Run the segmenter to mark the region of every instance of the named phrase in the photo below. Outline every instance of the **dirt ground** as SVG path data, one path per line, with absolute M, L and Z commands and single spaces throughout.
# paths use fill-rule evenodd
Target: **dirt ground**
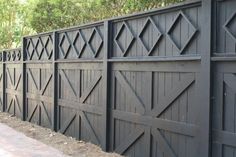
M 120 155 L 113 153 L 106 153 L 102 151 L 99 147 L 90 143 L 86 143 L 82 141 L 75 140 L 75 139 L 71 137 L 67 137 L 59 133 L 53 132 L 52 130 L 38 126 L 34 124 L 28 122 L 22 121 L 21 120 L 6 113 L 0 112 L 0 123 L 3 123 L 16 130 L 17 131 L 21 132 L 27 136 L 37 140 L 40 141 L 45 144 L 53 147 L 57 149 L 67 155 L 77 157 L 121 157 Z

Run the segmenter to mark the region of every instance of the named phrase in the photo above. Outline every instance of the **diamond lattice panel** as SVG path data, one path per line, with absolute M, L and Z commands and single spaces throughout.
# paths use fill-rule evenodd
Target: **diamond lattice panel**
M 48 60 L 52 59 L 53 50 L 53 46 L 52 35 L 43 35 L 45 36 L 35 37 L 27 39 L 27 45 L 25 50 L 27 55 L 27 60 Z

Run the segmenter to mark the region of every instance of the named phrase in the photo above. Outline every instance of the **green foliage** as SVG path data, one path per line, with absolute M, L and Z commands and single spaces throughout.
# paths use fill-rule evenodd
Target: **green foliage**
M 80 9 L 78 3 L 74 0 L 65 0 L 67 1 L 61 0 L 38 0 L 40 1 L 36 1 L 29 7 L 31 7 L 31 11 L 29 19 L 29 22 L 32 28 L 37 32 L 49 31 L 50 30 L 64 27 L 73 25 L 76 23 L 78 15 L 80 14 Z
M 1 17 L 0 26 L 0 48 L 9 48 L 19 46 L 22 36 L 30 34 L 48 31 L 60 28 L 68 27 L 81 24 L 121 15 L 128 14 L 136 12 L 143 11 L 167 5 L 167 4 L 179 2 L 184 0 L 0 0 L 0 19 Z
M 1 49 L 5 48 L 18 47 L 20 43 L 21 40 L 20 40 L 23 35 L 31 34 L 33 31 L 34 30 L 26 26 L 23 14 L 25 10 L 23 4 L 19 3 L 21 2 L 17 0 L 1 0 L 0 3 L 0 37 L 1 35 L 0 42 L 0 47 Z

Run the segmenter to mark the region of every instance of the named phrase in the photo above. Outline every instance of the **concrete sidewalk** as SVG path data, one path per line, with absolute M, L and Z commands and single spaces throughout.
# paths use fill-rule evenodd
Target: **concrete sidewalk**
M 23 134 L 14 130 L 11 128 L 5 125 L 0 123 L 0 157 L 66 157 L 66 155 L 63 155 L 63 153 L 53 148 L 42 143 L 31 138 L 27 137 Z

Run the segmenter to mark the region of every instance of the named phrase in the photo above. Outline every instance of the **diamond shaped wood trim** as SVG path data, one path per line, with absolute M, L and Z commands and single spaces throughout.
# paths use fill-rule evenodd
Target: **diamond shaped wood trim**
M 79 32 L 77 32 L 75 37 L 73 41 L 73 45 L 72 45 L 74 50 L 77 54 L 77 56 L 79 59 L 82 54 L 86 46 L 86 42 L 80 30 L 77 31 Z M 81 49 L 78 49 L 76 45 L 76 42 L 80 39 L 81 40 L 83 44 L 81 45 Z
M 59 48 L 62 53 L 64 60 L 66 58 L 71 48 L 71 41 L 70 43 L 69 38 L 67 34 L 68 33 L 63 33 L 63 35 L 61 39 L 59 44 Z M 66 40 L 68 45 L 70 45 L 66 48 L 63 47 L 64 42 L 66 42 Z
M 236 42 L 236 35 L 233 34 L 229 28 L 229 26 L 231 23 L 232 21 L 233 23 L 234 18 L 236 21 L 236 13 L 235 11 L 225 23 L 223 26 L 224 30 L 229 34 L 232 39 Z
M 39 40 L 37 40 L 36 45 L 34 43 L 31 37 L 28 42 L 26 51 L 28 56 L 28 58 L 27 56 L 28 60 L 32 60 L 34 54 L 35 52 L 38 56 L 37 47 L 37 46 L 39 42 Z M 32 51 L 31 53 L 29 49 L 30 49 L 31 47 Z
M 132 44 L 135 39 L 135 38 L 131 30 L 125 21 L 124 21 L 121 26 L 119 30 L 118 31 L 118 32 L 115 37 L 115 42 L 116 44 L 122 52 L 124 57 L 128 51 L 132 45 Z M 124 46 L 123 47 L 119 41 L 119 38 L 124 30 L 124 29 L 128 29 L 127 30 L 131 36 L 131 39 L 128 43 L 128 47 L 127 45 L 125 49 Z
M 17 56 L 19 61 L 21 58 L 21 51 L 18 51 Z
M 53 43 L 52 40 L 51 36 L 48 36 L 46 39 L 46 40 L 45 44 L 41 38 L 40 37 L 40 41 L 43 47 L 42 52 L 40 55 L 40 59 L 41 58 L 43 51 L 44 53 L 44 50 L 47 55 L 49 60 L 51 58 L 53 51 L 53 49 L 49 50 L 48 51 L 48 46 Z
M 198 30 L 197 29 L 190 21 L 182 11 L 180 11 L 175 18 L 173 22 L 167 32 L 167 35 L 174 46 L 178 49 L 180 54 L 182 54 L 185 49 L 190 43 L 190 42 L 193 38 L 195 34 L 196 34 Z M 176 25 L 180 20 L 182 17 L 185 21 L 186 19 L 186 21 L 193 30 L 193 32 L 189 35 L 188 39 L 187 39 L 182 47 L 180 47 L 172 37 L 171 34 L 175 28 Z
M 15 61 L 16 57 L 16 52 L 14 50 L 12 53 L 12 60 Z
M 38 51 L 39 39 L 38 37 L 36 44 L 35 46 L 33 42 L 32 43 L 34 47 L 35 51 L 35 52 L 38 58 L 39 58 L 40 55 Z M 34 55 L 31 55 L 31 60 L 33 56 Z
M 7 57 L 8 57 L 8 61 L 12 60 L 11 59 L 11 53 L 9 51 Z
M 97 28 L 95 27 L 94 27 L 92 32 L 90 36 L 88 41 L 88 45 L 92 51 L 94 55 L 94 58 L 97 56 L 100 51 L 101 47 L 102 49 L 103 41 L 102 36 L 100 34 Z M 95 48 L 92 44 L 92 40 L 95 38 L 93 37 L 97 34 L 99 38 L 98 44 L 99 44 L 97 48 Z
M 148 57 L 150 54 L 151 56 L 151 54 L 159 41 L 162 36 L 162 34 L 151 17 L 148 17 L 139 35 L 138 36 L 143 46 L 147 52 Z M 157 32 L 157 37 L 153 45 L 149 48 L 144 42 L 142 38 L 145 32 L 150 24 L 154 27 L 155 31 L 156 34 Z

